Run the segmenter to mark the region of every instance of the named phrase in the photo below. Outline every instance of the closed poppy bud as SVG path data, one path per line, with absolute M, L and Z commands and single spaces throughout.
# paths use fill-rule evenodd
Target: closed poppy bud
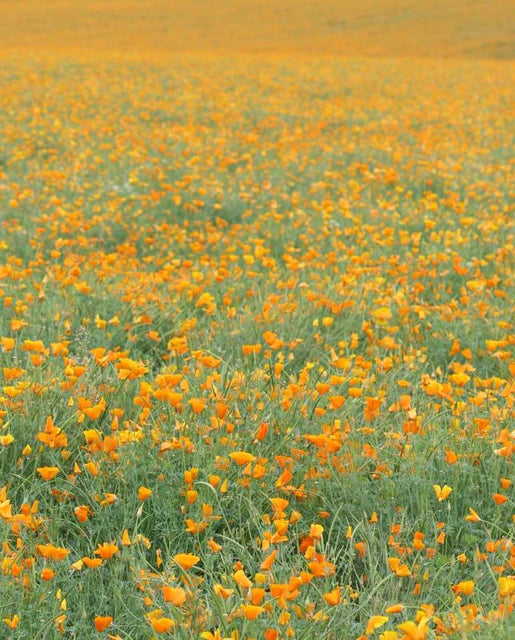
M 266 436 L 268 433 L 269 427 L 268 423 L 262 422 L 264 423 L 261 423 L 255 434 L 255 438 L 259 440 L 263 440 Z
M 464 518 L 468 521 L 471 522 L 478 522 L 482 519 L 480 517 L 475 510 L 470 507 L 469 508 L 469 514 Z
M 386 608 L 385 611 L 387 614 L 391 614 L 400 613 L 404 610 L 404 606 L 401 604 L 396 604 Z
M 260 569 L 264 571 L 269 571 L 272 565 L 273 564 L 278 553 L 278 552 L 279 551 L 275 550 L 260 564 Z
M 252 585 L 252 583 L 242 570 L 238 570 L 233 574 L 233 578 L 242 589 L 249 589 Z

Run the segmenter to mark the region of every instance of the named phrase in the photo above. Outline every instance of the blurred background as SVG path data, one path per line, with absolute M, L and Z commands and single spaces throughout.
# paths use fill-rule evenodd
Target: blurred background
M 269 53 L 285 51 L 356 56 L 404 56 L 510 58 L 515 55 L 514 3 L 509 0 L 146 0 L 0 0 L 0 50 L 83 49 L 103 49 L 115 51 L 239 51 Z

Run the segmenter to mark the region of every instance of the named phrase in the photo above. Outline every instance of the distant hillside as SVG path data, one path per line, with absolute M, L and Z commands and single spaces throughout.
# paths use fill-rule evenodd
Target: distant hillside
M 407 56 L 458 56 L 511 58 L 515 56 L 514 4 L 509 0 L 148 0 L 0 0 L 0 50 L 16 48 L 80 48 L 170 50 L 230 50 L 259 52 L 296 51 L 350 55 Z

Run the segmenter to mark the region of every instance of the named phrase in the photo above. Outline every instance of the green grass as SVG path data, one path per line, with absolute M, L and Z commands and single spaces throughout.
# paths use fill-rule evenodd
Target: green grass
M 0 362 L 3 377 L 0 395 L 0 495 L 0 620 L 20 616 L 15 630 L 2 621 L 0 636 L 17 640 L 106 637 L 139 640 L 154 638 L 153 618 L 174 619 L 173 638 L 192 638 L 289 638 L 414 640 L 397 626 L 428 615 L 427 628 L 418 638 L 511 638 L 513 591 L 502 597 L 499 579 L 513 576 L 513 403 L 513 230 L 510 191 L 509 65 L 499 62 L 415 62 L 396 60 L 183 57 L 169 66 L 99 56 L 88 59 L 9 59 L 0 72 L 0 306 Z M 80 565 L 103 543 L 115 543 L 120 550 L 96 569 Z M 183 587 L 187 599 L 177 606 L 163 600 L 162 586 Z M 146 366 L 134 379 L 122 380 L 123 355 Z M 50 544 L 70 551 L 64 560 L 44 559 L 38 546 Z M 185 573 L 173 559 L 179 553 L 197 554 L 199 562 Z M 48 416 L 67 439 L 44 442 Z M 264 609 L 254 620 L 240 607 L 262 600 Z M 241 568 L 252 582 L 252 591 L 240 587 L 233 575 Z M 293 596 L 281 603 L 272 592 L 288 582 Z M 94 617 L 113 616 L 111 627 L 97 634 Z M 330 565 L 327 576 L 316 576 L 315 553 Z M 453 487 L 448 499 L 438 503 L 434 484 Z M 372 616 L 389 617 L 376 631 L 365 632 Z M 391 570 L 392 557 L 409 567 L 404 578 Z M 236 451 L 252 454 L 248 467 L 230 459 Z M 55 466 L 60 473 L 46 482 L 37 471 Z M 367 415 L 368 398 L 382 401 L 377 415 Z M 342 598 L 334 607 L 324 598 L 338 587 Z M 273 550 L 278 552 L 270 571 L 259 567 Z M 472 595 L 460 595 L 458 584 L 473 580 Z M 235 591 L 227 600 L 215 594 L 216 584 Z M 287 499 L 284 514 L 274 513 L 273 499 Z M 91 510 L 83 522 L 74 511 L 83 504 Z M 205 400 L 205 409 L 196 413 L 189 400 Z M 153 492 L 144 502 L 137 497 L 142 485 Z M 44 567 L 56 572 L 48 582 L 40 575 Z M 386 608 L 401 603 L 403 611 L 385 615 Z M 91 418 L 88 405 L 106 404 Z M 165 400 L 163 389 L 183 396 Z M 470 507 L 481 520 L 467 521 Z

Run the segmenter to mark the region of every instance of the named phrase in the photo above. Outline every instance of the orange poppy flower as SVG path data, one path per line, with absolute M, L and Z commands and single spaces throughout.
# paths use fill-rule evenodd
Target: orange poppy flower
M 215 594 L 225 599 L 229 598 L 234 593 L 234 589 L 232 589 L 226 588 L 219 584 L 216 584 L 213 586 L 213 590 Z
M 54 560 L 63 560 L 70 554 L 70 550 L 61 547 L 57 547 L 51 544 L 44 545 L 36 545 L 36 552 L 43 557 L 48 558 Z
M 256 355 L 260 353 L 262 347 L 261 344 L 249 344 L 247 345 L 242 345 L 242 352 L 244 356 L 252 355 Z
M 138 498 L 140 501 L 144 501 L 148 499 L 152 494 L 152 490 L 144 486 L 141 486 L 138 490 Z
M 94 624 L 96 629 L 99 633 L 103 632 L 106 629 L 111 625 L 113 621 L 113 617 L 109 616 L 96 616 L 94 620 Z
M 247 452 L 241 451 L 236 451 L 238 452 L 233 452 L 228 455 L 237 465 L 242 466 L 246 465 L 250 462 L 254 462 L 257 458 L 255 456 Z
M 200 562 L 200 557 L 192 554 L 186 553 L 182 553 L 174 556 L 173 558 L 176 563 L 185 571 L 187 571 Z
M 259 615 L 265 611 L 265 608 L 261 606 L 249 604 L 242 604 L 240 608 L 243 612 L 245 617 L 249 620 L 255 620 Z
M 322 595 L 329 606 L 335 606 L 339 604 L 341 600 L 341 590 L 339 586 L 329 592 Z
M 74 513 L 77 518 L 79 522 L 85 522 L 87 521 L 89 516 L 92 515 L 91 509 L 86 505 L 80 505 L 74 509 Z
M 475 584 L 473 580 L 468 580 L 459 583 L 453 586 L 453 591 L 456 593 L 462 594 L 467 596 L 471 595 L 474 589 Z
M 57 467 L 38 467 L 37 470 L 43 479 L 48 481 L 51 480 L 56 477 L 56 476 L 59 472 L 59 468 Z
M 104 543 L 100 545 L 94 552 L 94 554 L 99 556 L 102 560 L 106 560 L 111 558 L 120 551 L 117 545 L 108 543 Z
M 164 586 L 162 590 L 163 594 L 163 597 L 166 602 L 169 602 L 175 606 L 181 606 L 185 602 L 186 598 L 186 591 L 180 587 L 176 587 Z
M 390 619 L 386 616 L 375 615 L 370 618 L 367 624 L 365 633 L 368 635 L 374 633 L 378 629 L 384 625 L 384 624 Z
M 453 490 L 452 488 L 446 485 L 444 487 L 440 487 L 440 485 L 435 484 L 433 487 L 436 496 L 439 502 L 446 500 L 449 496 L 450 494 Z
M 41 572 L 41 578 L 45 581 L 49 581 L 55 576 L 55 572 L 52 569 L 48 568 L 44 568 Z
M 13 616 L 4 618 L 3 621 L 9 628 L 13 630 L 17 628 L 20 619 L 18 615 L 16 614 Z
M 96 568 L 102 565 L 104 561 L 100 558 L 90 558 L 86 556 L 82 558 L 83 563 L 85 564 L 87 568 Z
M 160 634 L 165 633 L 171 630 L 174 625 L 174 621 L 172 619 L 165 617 L 159 617 L 151 619 L 151 624 L 155 632 Z

